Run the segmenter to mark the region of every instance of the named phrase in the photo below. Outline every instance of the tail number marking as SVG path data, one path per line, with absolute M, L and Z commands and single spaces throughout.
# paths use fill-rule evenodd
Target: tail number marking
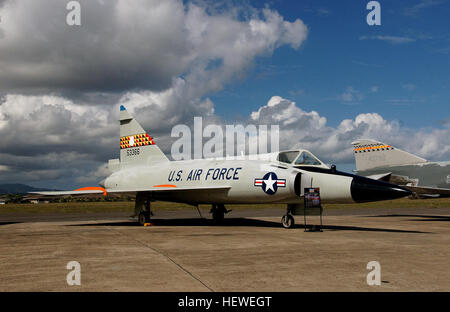
M 140 149 L 138 148 L 130 148 L 132 149 L 127 149 L 126 152 L 127 152 L 127 156 L 135 156 L 140 154 Z

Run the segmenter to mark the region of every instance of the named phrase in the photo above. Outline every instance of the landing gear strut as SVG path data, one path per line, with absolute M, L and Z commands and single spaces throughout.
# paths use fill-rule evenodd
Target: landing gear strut
M 223 222 L 225 214 L 231 211 L 232 210 L 227 210 L 223 204 L 213 204 L 211 209 L 210 212 L 212 215 L 212 217 L 216 224 L 219 224 Z

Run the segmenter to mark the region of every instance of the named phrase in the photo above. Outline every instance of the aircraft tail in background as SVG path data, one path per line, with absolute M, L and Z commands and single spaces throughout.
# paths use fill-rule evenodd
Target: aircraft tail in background
M 386 167 L 404 165 L 416 164 L 428 162 L 428 161 L 418 156 L 414 155 L 378 141 L 367 139 L 362 139 L 352 142 L 356 163 L 356 171 L 362 171 L 379 167 Z

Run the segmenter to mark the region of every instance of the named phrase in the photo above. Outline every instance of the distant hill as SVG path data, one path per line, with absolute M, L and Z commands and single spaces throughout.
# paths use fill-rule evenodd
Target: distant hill
M 42 191 L 53 191 L 50 189 L 40 188 L 36 188 L 28 185 L 22 184 L 0 184 L 0 195 L 9 194 L 25 194 L 29 192 Z

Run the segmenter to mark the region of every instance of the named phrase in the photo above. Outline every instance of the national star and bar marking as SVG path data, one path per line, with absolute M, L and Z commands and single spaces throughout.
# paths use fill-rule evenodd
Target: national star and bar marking
M 254 181 L 254 186 L 258 186 L 262 188 L 262 189 L 266 194 L 271 195 L 275 194 L 277 191 L 278 187 L 286 187 L 286 179 L 278 179 L 277 175 L 273 172 L 270 172 L 265 174 L 263 178 L 256 178 Z

